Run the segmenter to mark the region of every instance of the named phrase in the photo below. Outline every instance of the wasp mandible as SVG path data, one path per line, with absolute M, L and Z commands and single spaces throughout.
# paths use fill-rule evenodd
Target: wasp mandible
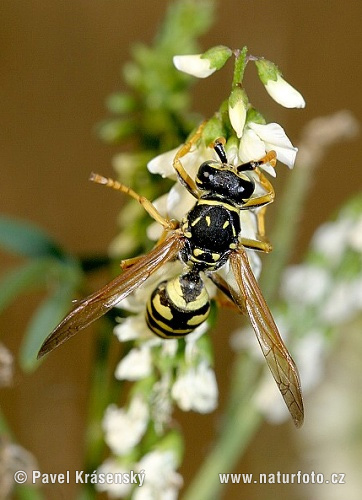
M 203 125 L 176 153 L 173 164 L 179 180 L 197 201 L 180 222 L 163 217 L 149 200 L 120 183 L 93 173 L 90 180 L 124 192 L 138 201 L 153 219 L 163 226 L 163 234 L 155 247 L 146 255 L 132 259 L 124 267 L 124 272 L 98 291 L 81 301 L 64 319 L 45 340 L 38 354 L 39 358 L 51 351 L 97 319 L 135 290 L 166 263 L 178 259 L 184 264 L 184 272 L 175 278 L 159 283 L 149 299 L 146 308 L 146 320 L 149 327 L 155 334 L 164 338 L 180 338 L 191 332 L 207 319 L 210 308 L 210 302 L 204 282 L 204 276 L 209 277 L 227 298 L 232 301 L 241 313 L 248 315 L 268 365 L 297 427 L 302 426 L 304 413 L 300 382 L 296 366 L 284 343 L 252 271 L 245 249 L 271 252 L 271 246 L 264 236 L 264 206 L 274 201 L 274 189 L 258 167 L 265 165 L 276 166 L 276 153 L 272 150 L 259 160 L 235 166 L 228 163 L 223 139 L 216 140 L 212 145 L 219 159 L 203 162 L 199 168 L 195 179 L 191 178 L 182 165 L 182 159 L 201 138 Z M 256 209 L 257 239 L 244 238 L 240 220 L 240 210 Z M 237 287 L 229 285 L 218 272 L 228 261 Z M 262 195 L 254 196 L 255 182 L 248 172 L 256 172 L 264 191 Z

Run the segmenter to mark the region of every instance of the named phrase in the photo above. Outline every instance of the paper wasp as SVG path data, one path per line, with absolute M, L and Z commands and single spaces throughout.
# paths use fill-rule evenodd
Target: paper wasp
M 210 305 L 209 299 L 204 283 L 204 276 L 209 277 L 240 312 L 248 315 L 268 365 L 297 427 L 303 424 L 303 404 L 299 378 L 296 366 L 281 338 L 275 323 L 251 269 L 245 249 L 269 252 L 271 247 L 264 237 L 264 206 L 273 201 L 274 197 L 273 187 L 260 170 L 259 166 L 268 165 L 276 167 L 276 152 L 270 151 L 264 158 L 237 166 L 228 163 L 223 140 L 216 140 L 213 145 L 219 160 L 204 162 L 199 168 L 195 180 L 191 178 L 182 165 L 181 160 L 201 137 L 202 127 L 176 153 L 173 164 L 179 180 L 196 200 L 195 204 L 180 222 L 163 217 L 150 201 L 116 181 L 92 173 L 91 180 L 119 190 L 131 196 L 141 204 L 151 217 L 163 226 L 163 235 L 154 248 L 146 255 L 132 259 L 124 268 L 124 272 L 98 291 L 78 303 L 75 307 L 45 340 L 38 354 L 39 358 L 51 351 L 107 312 L 111 308 L 134 291 L 167 262 L 179 259 L 184 265 L 184 272 L 175 278 L 158 284 L 147 304 L 146 319 L 149 327 L 156 334 L 164 338 L 176 338 L 185 336 L 202 323 L 208 316 Z M 244 238 L 240 224 L 240 210 L 254 209 L 257 223 L 257 239 Z M 233 286 L 227 283 L 217 272 L 228 262 L 234 278 Z M 265 194 L 254 196 L 255 184 L 249 172 L 256 172 Z

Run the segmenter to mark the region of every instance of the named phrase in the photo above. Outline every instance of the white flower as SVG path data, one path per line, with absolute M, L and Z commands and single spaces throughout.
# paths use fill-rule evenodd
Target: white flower
M 312 242 L 312 248 L 316 251 L 321 253 L 328 258 L 332 264 L 337 264 L 340 260 L 347 246 L 348 238 L 354 227 L 354 221 L 347 219 L 341 219 L 339 220 L 325 223 L 318 228 L 313 237 Z
M 324 373 L 327 350 L 327 340 L 323 332 L 314 328 L 297 341 L 294 346 L 293 351 L 301 378 L 304 392 L 307 393 L 315 387 L 321 380 Z
M 124 455 L 131 451 L 139 442 L 143 435 L 148 425 L 149 415 L 148 407 L 142 397 L 136 395 L 132 400 L 128 410 L 111 405 L 107 409 L 103 421 L 103 427 L 105 434 L 105 441 L 115 455 Z
M 354 282 L 346 281 L 342 281 L 333 285 L 333 288 L 329 296 L 327 301 L 323 304 L 323 308 L 320 310 L 320 314 L 323 321 L 333 326 L 335 325 L 344 323 L 351 319 L 358 308 L 358 303 L 355 298 L 353 291 L 354 286 Z M 357 288 L 359 288 L 360 284 L 357 280 Z
M 156 173 L 164 177 L 176 180 L 177 177 L 176 172 L 173 166 L 173 161 L 177 152 L 181 146 L 161 154 L 152 159 L 147 165 L 148 170 L 152 173 Z M 214 153 L 212 148 L 208 148 L 203 145 L 199 145 L 198 147 L 192 148 L 190 152 L 181 159 L 182 165 L 192 178 L 195 178 L 197 172 L 199 167 L 203 162 L 214 158 Z
M 130 351 L 119 363 L 116 368 L 115 373 L 115 377 L 119 380 L 128 380 L 132 381 L 139 380 L 148 376 L 152 373 L 152 358 L 149 346 L 144 344 L 141 348 L 135 348 Z
M 143 307 L 140 313 L 130 316 L 125 319 L 118 325 L 113 330 L 120 342 L 135 340 L 142 340 L 144 344 L 150 347 L 158 345 L 162 342 L 161 338 L 155 336 L 150 330 L 147 325 L 145 318 L 145 303 L 143 303 Z
M 211 412 L 217 407 L 218 389 L 214 371 L 203 361 L 199 365 L 190 367 L 190 368 L 178 375 L 172 389 L 172 396 L 176 401 L 179 407 L 185 411 L 193 410 L 202 413 L 207 413 Z
M 96 483 L 96 489 L 100 492 L 106 492 L 110 498 L 124 498 L 128 496 L 132 488 L 133 487 L 131 483 L 127 484 L 123 482 L 107 482 L 102 483 L 100 482 Z M 98 474 L 113 474 L 111 475 L 129 473 L 129 469 L 127 469 L 119 464 L 116 459 L 106 459 L 100 466 L 97 471 Z
M 211 67 L 210 60 L 201 56 L 204 54 L 199 54 L 195 55 L 177 55 L 173 57 L 173 62 L 175 66 L 178 70 L 199 78 L 205 78 L 209 76 L 214 73 L 218 69 L 215 67 Z
M 176 55 L 173 59 L 174 64 L 177 69 L 193 76 L 200 78 L 206 78 L 222 67 L 223 67 L 232 54 L 232 50 L 227 47 L 222 45 L 218 45 L 209 49 L 204 54 L 190 55 Z
M 177 177 L 175 169 L 173 167 L 173 161 L 177 152 L 179 147 L 168 151 L 159 155 L 158 155 L 148 162 L 147 167 L 150 172 L 154 174 L 159 174 L 163 177 L 167 177 L 176 180 Z
M 177 461 L 175 455 L 171 450 L 167 451 L 156 450 L 148 453 L 143 457 L 137 465 L 137 470 L 144 471 L 144 483 L 141 488 L 137 488 L 133 496 L 133 500 L 177 500 L 179 490 L 182 486 L 183 482 L 181 475 L 176 472 Z
M 276 152 L 278 160 L 291 168 L 294 166 L 296 155 L 298 149 L 294 147 L 281 126 L 277 123 L 259 124 L 252 122 L 248 122 L 247 127 L 254 131 L 258 138 L 264 143 L 265 151 L 268 152 L 272 150 Z M 240 155 L 243 153 L 242 149 L 244 145 L 242 142 L 239 149 Z M 260 149 L 260 143 L 259 143 L 253 147 Z
M 284 273 L 282 280 L 281 291 L 284 298 L 288 301 L 293 301 L 299 304 L 312 305 L 322 300 L 325 296 L 330 288 L 331 284 L 331 277 L 327 270 L 323 268 L 311 265 L 298 265 L 294 266 L 289 266 Z
M 263 58 L 255 60 L 255 62 L 259 76 L 267 91 L 272 98 L 279 104 L 288 108 L 305 108 L 305 101 L 301 94 L 287 82 L 283 79 L 280 72 L 275 64 Z
M 172 401 L 170 397 L 171 379 L 170 372 L 167 372 L 161 376 L 163 377 L 155 383 L 152 388 L 151 399 L 151 417 L 154 422 L 156 433 L 162 433 L 164 426 L 170 423 L 173 407 Z M 169 343 L 174 343 L 170 339 Z M 165 345 L 169 344 L 165 341 Z
M 348 243 L 352 250 L 362 254 L 362 216 L 361 216 L 355 221 L 353 221 L 353 226 L 350 231 L 348 237 L 347 236 Z
M 265 88 L 270 96 L 279 104 L 287 108 L 305 108 L 305 101 L 302 95 L 292 86 L 287 82 L 279 75 L 278 75 L 276 80 L 269 79 L 265 85 Z
M 240 160 L 244 163 L 261 159 L 265 154 L 265 144 L 256 133 L 251 128 L 247 127 L 240 141 L 239 150 L 239 156 Z
M 185 361 L 190 364 L 194 362 L 194 361 L 200 354 L 200 350 L 197 344 L 197 342 L 201 336 L 205 334 L 208 329 L 208 325 L 206 321 L 200 325 L 192 332 L 185 337 L 186 346 L 185 349 Z M 216 292 L 215 285 L 209 280 L 207 280 L 207 284 L 211 286 L 213 290 L 211 293 L 209 291 L 209 296 L 214 296 Z

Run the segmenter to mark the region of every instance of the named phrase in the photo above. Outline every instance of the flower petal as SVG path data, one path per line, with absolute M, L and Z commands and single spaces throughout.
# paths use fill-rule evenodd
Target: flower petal
M 177 377 L 172 389 L 172 395 L 181 409 L 185 411 L 193 410 L 202 413 L 208 413 L 213 411 L 217 407 L 218 389 L 214 371 L 203 361 L 198 366 L 192 367 Z
M 266 151 L 275 150 L 277 154 L 277 159 L 288 166 L 293 167 L 298 149 L 292 145 L 290 140 L 285 133 L 283 128 L 278 123 L 260 124 L 252 122 L 248 123 L 248 125 L 259 137 L 265 144 Z
M 105 441 L 111 449 L 116 455 L 122 455 L 126 454 L 136 446 L 142 437 L 147 427 L 149 416 L 148 406 L 141 397 L 134 397 L 128 409 L 119 408 L 115 405 L 108 406 L 103 421 L 103 427 L 105 434 Z
M 201 53 L 196 55 L 177 55 L 173 57 L 173 62 L 175 66 L 178 70 L 199 78 L 205 78 L 209 76 L 215 72 L 217 68 L 215 67 L 211 67 L 209 58 L 203 58 Z
M 118 364 L 115 371 L 115 378 L 119 380 L 128 380 L 132 381 L 139 380 L 145 378 L 151 374 L 152 370 L 152 359 L 150 349 L 147 347 L 140 348 L 135 348 L 130 351 Z
M 232 126 L 235 131 L 238 138 L 242 138 L 245 123 L 246 119 L 246 112 L 247 98 L 245 92 L 241 88 L 237 87 L 233 89 L 229 98 L 228 109 L 229 118 Z
M 275 144 L 265 143 L 265 144 L 267 152 L 273 150 L 275 151 L 277 155 L 277 159 L 282 163 L 286 165 L 290 168 L 293 168 L 296 159 L 296 155 L 298 151 L 298 148 L 294 147 L 290 148 L 285 148 L 273 145 Z
M 155 174 L 159 174 L 163 177 L 166 177 L 176 179 L 177 178 L 176 173 L 173 167 L 173 161 L 176 154 L 179 148 L 178 147 L 174 149 L 161 154 L 157 156 L 148 162 L 147 167 L 150 172 Z
M 246 163 L 250 161 L 255 161 L 260 159 L 264 156 L 266 151 L 264 142 L 263 142 L 255 131 L 247 127 L 242 137 L 241 138 L 239 146 L 239 157 L 242 163 Z
M 269 79 L 265 85 L 265 88 L 270 96 L 279 104 L 287 108 L 305 108 L 305 101 L 302 95 L 292 86 L 287 82 L 279 75 L 278 75 L 276 80 Z

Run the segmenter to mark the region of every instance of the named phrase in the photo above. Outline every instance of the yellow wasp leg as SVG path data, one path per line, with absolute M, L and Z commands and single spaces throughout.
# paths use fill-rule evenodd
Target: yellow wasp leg
M 273 186 L 265 176 L 260 170 L 257 166 L 268 163 L 274 168 L 276 164 L 277 159 L 275 151 L 270 151 L 260 160 L 256 162 L 250 162 L 256 164 L 255 172 L 258 174 L 260 183 L 266 192 L 265 194 L 257 197 L 251 198 L 244 204 L 242 208 L 248 208 L 259 207 L 273 202 L 275 197 L 275 192 Z
M 137 201 L 155 221 L 161 224 L 167 231 L 171 230 L 176 229 L 178 225 L 177 221 L 167 219 L 163 217 L 149 200 L 143 196 L 138 195 L 133 189 L 124 185 L 119 182 L 109 178 L 104 177 L 98 174 L 92 173 L 90 177 L 91 181 L 104 185 L 127 194 Z
M 177 152 L 174 158 L 173 162 L 173 166 L 177 173 L 178 177 L 180 181 L 187 190 L 197 199 L 199 198 L 199 191 L 194 181 L 185 170 L 180 160 L 187 154 L 189 153 L 192 147 L 200 138 L 204 127 L 206 122 L 202 122 L 195 133 Z
M 257 240 L 240 237 L 240 242 L 244 247 L 268 253 L 272 251 L 272 246 L 268 239 L 266 238 L 265 233 L 265 215 L 267 207 L 264 205 L 253 212 L 256 218 L 257 230 L 256 228 L 256 232 Z
M 254 250 L 261 251 L 266 253 L 270 253 L 272 250 L 272 245 L 267 241 L 263 241 L 255 240 L 247 238 L 240 238 L 240 242 L 243 247 Z

